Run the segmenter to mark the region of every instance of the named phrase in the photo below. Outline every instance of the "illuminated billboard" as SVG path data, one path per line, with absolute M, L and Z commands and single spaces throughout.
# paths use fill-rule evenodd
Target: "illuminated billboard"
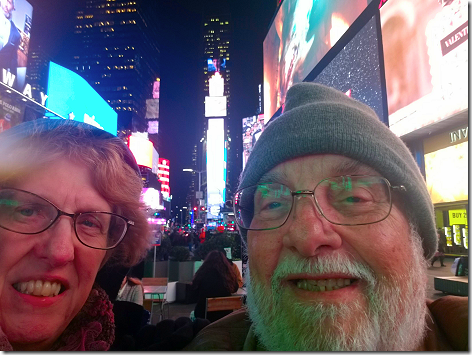
M 170 178 L 169 171 L 169 159 L 159 158 L 158 172 L 158 176 L 159 180 L 161 183 L 161 191 L 162 195 L 165 200 L 170 201 L 170 188 L 169 183 L 170 181 L 169 176 Z
M 135 158 L 138 165 L 141 165 L 153 169 L 153 160 L 154 148 L 152 142 L 147 139 L 135 134 L 140 132 L 136 132 L 129 136 L 128 142 L 129 148 L 133 154 Z
M 154 99 L 159 99 L 160 97 L 160 79 L 158 78 L 153 84 L 153 90 L 152 95 Z
M 385 68 L 385 79 L 387 91 L 389 122 L 391 130 L 398 136 L 402 136 L 420 128 L 445 119 L 468 108 L 468 2 L 464 0 L 443 1 L 429 0 L 396 0 L 387 2 L 380 10 L 381 27 Z
M 207 61 L 207 71 L 210 72 L 221 71 L 226 69 L 226 58 L 217 58 L 219 59 L 208 58 Z
M 306 77 L 367 6 L 370 0 L 341 0 L 319 1 L 285 0 L 280 7 L 266 36 L 263 44 L 264 88 L 264 112 L 267 122 L 284 103 L 287 90 L 295 83 L 303 81 Z
M 99 94 L 81 77 L 77 74 L 57 64 L 50 62 L 49 67 L 48 90 L 47 94 L 46 107 L 52 111 L 63 117 L 90 124 L 113 134 L 117 135 L 117 114 Z M 57 118 L 55 115 L 49 118 Z
M 243 169 L 244 169 L 248 158 L 256 142 L 264 129 L 264 115 L 260 113 L 260 115 L 243 118 L 242 122 L 243 126 Z
M 224 134 L 224 118 L 208 119 L 207 144 L 207 171 L 206 169 L 207 177 L 207 219 L 214 219 L 218 218 L 220 209 L 223 205 L 225 201 L 226 179 L 226 152 Z
M 147 99 L 146 102 L 146 111 L 145 118 L 148 119 L 158 119 L 159 117 L 159 99 Z
M 220 97 L 224 95 L 224 79 L 219 72 L 217 72 L 210 77 L 209 82 L 209 96 L 213 97 L 216 96 L 220 96 Z
M 205 117 L 225 117 L 227 113 L 227 97 L 225 96 L 206 96 L 205 99 Z
M 25 85 L 26 72 L 31 29 L 33 8 L 30 3 L 25 0 L 20 0 L 10 1 L 2 0 L 0 4 L 2 11 L 0 11 L 0 67 L 7 70 L 15 76 L 15 83 L 13 87 L 21 90 Z
M 468 162 L 468 126 L 463 126 L 455 130 L 430 137 L 424 140 L 424 145 L 425 177 L 428 190 L 434 204 L 447 202 L 464 201 L 468 201 L 468 187 L 469 183 Z
M 386 106 L 386 98 L 384 86 L 382 84 L 379 52 L 382 48 L 378 39 L 379 34 L 377 28 L 378 14 L 378 10 L 376 9 L 368 9 L 376 14 L 364 23 L 362 27 L 358 30 L 352 26 L 346 36 L 338 46 L 341 48 L 333 48 L 322 60 L 319 65 L 308 76 L 304 81 L 311 81 L 329 86 L 339 90 L 351 97 L 366 104 L 374 110 L 379 118 L 383 122 L 388 126 L 388 116 Z M 345 40 L 349 42 L 342 47 Z
M 159 130 L 159 121 L 157 120 L 151 120 L 149 121 L 148 122 L 148 131 L 146 131 L 150 134 L 158 134 Z

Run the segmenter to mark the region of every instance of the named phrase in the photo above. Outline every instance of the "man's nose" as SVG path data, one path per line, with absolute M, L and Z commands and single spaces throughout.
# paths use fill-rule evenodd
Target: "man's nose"
M 342 244 L 342 238 L 332 227 L 333 225 L 324 218 L 319 212 L 315 204 L 313 195 L 296 195 L 294 199 L 294 204 L 293 209 L 289 218 L 289 228 L 283 239 L 284 246 L 291 249 L 295 249 L 299 254 L 305 257 L 312 257 L 324 251 L 334 250 L 340 248 Z
M 49 228 L 43 233 L 41 241 L 37 246 L 37 254 L 41 259 L 45 259 L 53 267 L 57 267 L 62 266 L 73 260 L 75 251 L 76 239 L 73 223 L 73 220 L 67 216 L 60 216 L 58 220 Z

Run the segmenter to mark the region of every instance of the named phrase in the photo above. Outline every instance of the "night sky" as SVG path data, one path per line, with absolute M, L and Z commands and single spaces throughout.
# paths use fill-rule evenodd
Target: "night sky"
M 200 82 L 203 55 L 200 35 L 201 31 L 202 8 L 219 6 L 227 0 L 217 2 L 206 0 L 151 0 L 158 2 L 159 10 L 155 17 L 159 27 L 159 46 L 161 53 L 160 134 L 162 142 L 159 148 L 159 155 L 170 160 L 170 183 L 173 205 L 183 206 L 192 174 L 182 172 L 182 168 L 191 167 L 191 155 L 193 146 L 199 138 L 200 132 L 196 132 L 196 122 L 203 114 L 203 105 L 198 99 L 202 86 Z M 254 115 L 258 105 L 258 85 L 262 83 L 263 73 L 262 44 L 277 6 L 277 0 L 256 1 L 252 0 L 230 0 L 229 2 L 234 29 L 231 53 L 231 92 L 232 100 L 231 115 L 233 120 Z M 61 62 L 73 31 L 73 21 L 81 0 L 27 0 L 33 5 L 33 18 L 31 42 L 41 44 L 51 55 L 53 61 Z

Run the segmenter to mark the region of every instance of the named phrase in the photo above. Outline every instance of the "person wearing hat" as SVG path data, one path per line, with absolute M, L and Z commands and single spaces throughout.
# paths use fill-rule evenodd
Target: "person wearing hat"
M 428 260 L 434 255 L 437 245 L 433 206 L 420 171 L 407 147 L 383 124 L 369 107 L 332 88 L 312 83 L 300 83 L 291 87 L 287 95 L 283 114 L 267 125 L 256 144 L 240 177 L 239 187 L 232 201 L 237 224 L 248 249 L 247 306 L 204 328 L 184 350 L 360 351 L 468 350 L 468 297 L 446 296 L 433 302 L 426 298 Z
M 130 267 L 137 264 L 147 255 L 152 239 L 144 207 L 140 200 L 143 184 L 136 160 L 124 142 L 111 134 L 85 123 L 69 120 L 39 119 L 20 124 L 0 133 L 0 351 L 52 350 L 67 351 L 88 350 L 92 351 L 109 350 L 115 343 L 115 329 L 113 307 L 107 294 L 96 280 L 98 272 L 105 266 Z M 132 339 L 127 343 L 127 349 L 178 349 L 187 344 L 199 326 L 187 320 L 175 325 L 172 321 L 159 327 L 149 325 L 136 343 Z M 172 334 L 179 331 L 186 336 Z

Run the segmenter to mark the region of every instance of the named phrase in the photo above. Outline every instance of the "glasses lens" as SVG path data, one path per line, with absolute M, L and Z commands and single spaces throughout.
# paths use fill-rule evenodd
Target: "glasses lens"
M 368 224 L 378 222 L 384 219 L 389 215 L 391 207 L 391 199 L 388 181 L 382 177 L 372 176 L 342 176 L 323 180 L 315 187 L 315 196 L 317 204 L 325 217 L 332 223 L 338 224 L 355 225 Z
M 58 215 L 57 209 L 47 201 L 40 197 L 30 193 L 12 189 L 2 189 L 0 192 L 0 226 L 11 231 L 28 234 L 38 233 L 49 227 Z
M 292 207 L 292 197 L 290 189 L 282 184 L 272 183 L 265 183 L 243 189 L 238 192 L 235 197 L 235 209 L 236 221 L 240 227 L 251 230 L 266 230 L 280 227 L 285 221 Z
M 102 249 L 107 249 L 115 247 L 123 238 L 127 229 L 127 221 L 120 216 L 104 212 L 93 212 L 91 213 L 82 213 L 77 217 L 75 226 L 77 235 L 81 242 L 90 247 Z

